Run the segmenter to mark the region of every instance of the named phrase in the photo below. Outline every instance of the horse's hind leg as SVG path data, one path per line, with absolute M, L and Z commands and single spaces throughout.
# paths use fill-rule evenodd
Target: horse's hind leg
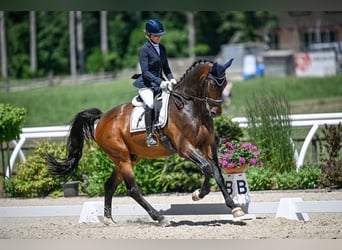
M 162 215 L 150 205 L 148 201 L 143 198 L 145 197 L 143 197 L 140 189 L 136 182 L 132 168 L 131 170 L 126 172 L 123 176 L 127 190 L 130 195 L 137 203 L 143 207 L 153 220 L 157 221 L 164 224 L 166 218 Z
M 104 223 L 108 225 L 108 224 L 115 223 L 112 217 L 112 199 L 114 194 L 117 187 L 122 181 L 122 177 L 114 170 L 113 172 L 106 182 L 104 188 L 105 188 L 105 192 L 104 199 L 105 199 L 104 203 Z

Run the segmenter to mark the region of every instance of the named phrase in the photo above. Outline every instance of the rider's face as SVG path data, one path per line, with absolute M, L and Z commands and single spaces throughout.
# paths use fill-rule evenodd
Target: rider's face
M 150 37 L 153 42 L 156 43 L 160 43 L 161 37 L 161 35 L 152 35 L 151 33 L 151 37 Z

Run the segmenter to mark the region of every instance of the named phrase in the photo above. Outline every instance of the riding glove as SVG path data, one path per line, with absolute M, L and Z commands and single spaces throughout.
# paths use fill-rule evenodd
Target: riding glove
M 160 83 L 160 87 L 162 90 L 167 89 L 170 84 L 170 82 L 168 81 L 163 81 Z
M 174 85 L 178 83 L 177 82 L 173 77 L 170 81 L 170 83 Z

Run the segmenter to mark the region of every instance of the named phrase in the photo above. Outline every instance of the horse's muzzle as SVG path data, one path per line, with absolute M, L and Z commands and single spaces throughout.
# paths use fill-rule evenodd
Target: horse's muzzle
M 219 106 L 215 106 L 217 107 L 212 107 L 210 110 L 210 116 L 214 118 L 220 115 L 221 115 L 222 111 L 222 108 Z

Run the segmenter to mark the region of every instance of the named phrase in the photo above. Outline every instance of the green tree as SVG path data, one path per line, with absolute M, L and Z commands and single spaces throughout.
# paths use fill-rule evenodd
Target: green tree
M 8 65 L 8 74 L 10 78 L 17 78 L 28 77 L 30 73 L 30 68 L 29 45 L 29 12 L 7 12 L 6 25 Z
M 45 76 L 49 74 L 60 75 L 69 74 L 69 34 L 68 29 L 69 19 L 68 12 L 64 11 L 65 12 L 37 12 L 38 16 L 37 20 L 38 30 L 37 40 L 38 42 L 37 46 L 38 58 L 38 65 L 40 65 L 41 75 Z

